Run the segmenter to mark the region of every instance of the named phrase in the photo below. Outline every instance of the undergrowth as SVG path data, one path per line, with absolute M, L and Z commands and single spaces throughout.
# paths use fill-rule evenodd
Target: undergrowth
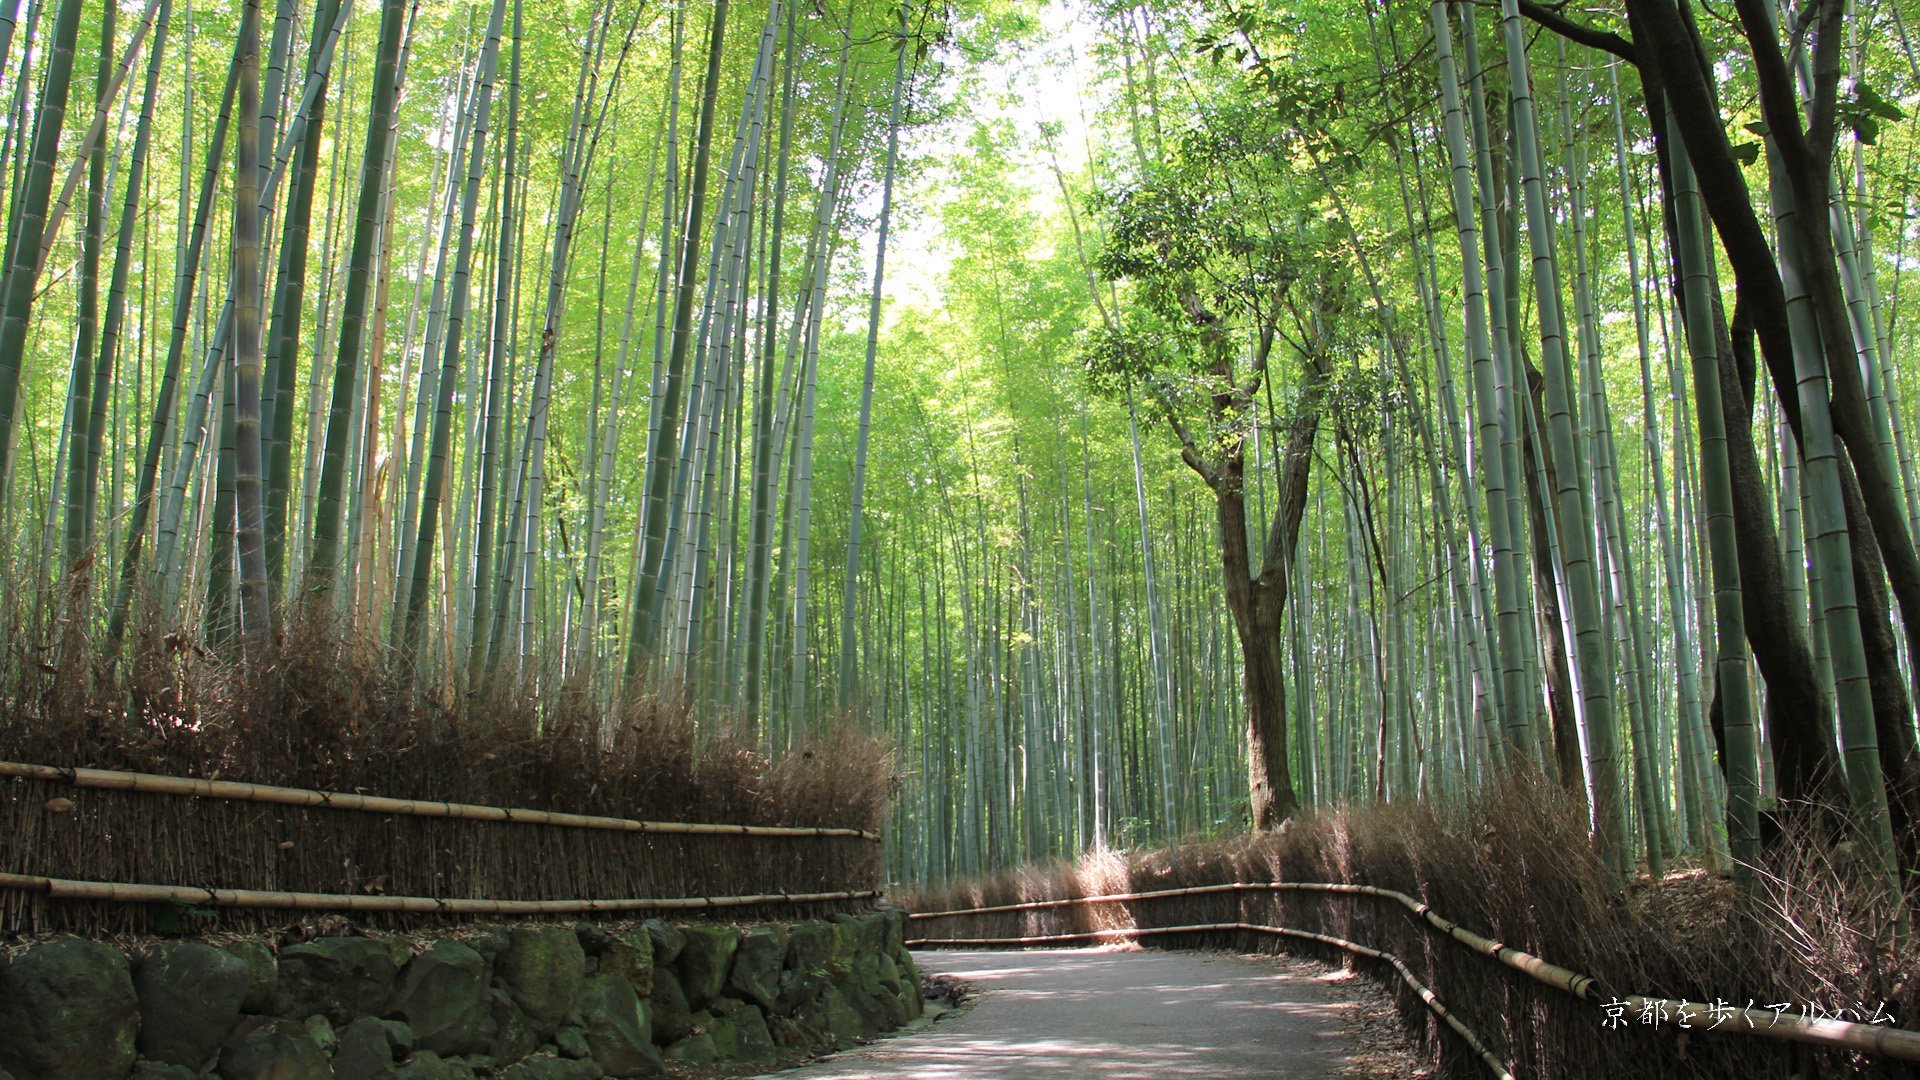
M 1790 1016 L 1812 1006 L 1856 1020 L 1879 1009 L 1901 1027 L 1920 1019 L 1920 949 L 1897 950 L 1874 926 L 1848 861 L 1818 823 L 1833 816 L 1805 814 L 1768 849 L 1753 902 L 1740 906 L 1725 872 L 1696 867 L 1619 886 L 1594 854 L 1580 809 L 1545 782 L 1509 781 L 1464 802 L 1353 806 L 1303 815 L 1276 832 L 1131 852 L 1097 852 L 1075 861 L 921 890 L 899 898 L 908 911 L 930 912 L 1020 902 L 1235 882 L 1304 881 L 1361 883 L 1407 892 L 1464 927 L 1598 979 L 1601 1002 L 1630 994 L 1760 1007 L 1786 1004 Z M 916 921 L 911 936 L 937 939 L 1032 936 L 1098 929 L 1245 922 L 1316 931 L 1397 953 L 1519 1076 L 1555 1078 L 1911 1076 L 1910 1067 L 1766 1038 L 1736 1036 L 1626 1011 L 1612 1027 L 1605 1010 L 1549 989 L 1445 938 L 1388 900 L 1303 893 L 1239 893 Z M 1283 946 L 1358 967 L 1395 987 L 1404 1019 L 1423 1034 L 1447 1076 L 1483 1076 L 1484 1066 L 1431 1016 L 1388 967 L 1296 940 Z M 1215 934 L 1141 939 L 1148 946 L 1274 949 L 1279 939 L 1266 935 Z
M 353 632 L 320 603 L 294 606 L 260 655 L 242 663 L 172 629 L 177 619 L 137 621 L 110 663 L 91 620 L 63 616 L 85 606 L 84 581 L 56 601 L 10 589 L 0 601 L 0 624 L 9 630 L 0 668 L 0 758 L 60 766 L 84 766 L 429 799 L 666 820 L 878 828 L 895 786 L 889 747 L 846 717 L 827 722 L 776 758 L 727 709 L 656 686 L 620 695 L 608 706 L 583 681 L 557 678 L 542 670 L 451 695 L 421 692 L 381 636 Z

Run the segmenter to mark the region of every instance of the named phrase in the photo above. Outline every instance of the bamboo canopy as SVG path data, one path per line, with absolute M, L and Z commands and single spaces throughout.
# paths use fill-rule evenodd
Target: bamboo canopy
M 374 813 L 547 825 L 623 832 L 676 835 L 733 835 L 759 837 L 855 837 L 878 843 L 877 833 L 849 828 L 776 826 L 711 823 L 660 822 L 529 809 L 394 798 L 237 782 L 76 767 L 60 767 L 0 761 L 0 776 L 67 782 L 77 787 L 297 806 L 313 806 Z

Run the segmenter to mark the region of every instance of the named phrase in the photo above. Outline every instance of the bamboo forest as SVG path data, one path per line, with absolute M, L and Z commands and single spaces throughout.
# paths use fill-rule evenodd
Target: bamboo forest
M 1735 1038 L 1604 1043 L 1598 999 L 1880 999 L 1898 1026 L 1920 1018 L 1920 321 L 1920 7 L 1879 0 L 0 0 L 0 619 L 0 755 L 79 782 L 89 768 L 392 796 L 638 818 L 872 830 L 881 883 L 928 942 L 988 932 L 928 913 L 1177 888 L 1280 888 L 1275 880 L 1406 890 L 1500 949 L 1600 973 L 1552 1004 L 1431 1013 L 1402 987 L 1400 1014 L 1446 1075 L 1642 1075 L 1907 1075 L 1920 1034 L 1848 1014 L 1848 1042 L 1711 1066 Z M 1040 915 L 978 940 L 1009 944 L 1122 932 Z M 800 894 L 741 865 L 703 895 Z M 21 847 L 0 870 L 85 879 L 77 864 L 34 864 Z M 1454 1041 L 1460 1019 L 1505 1031 L 1475 1057 Z M 1429 963 L 1441 998 L 1505 984 L 1451 984 Z M 1593 1047 L 1547 1050 L 1560 1023 Z

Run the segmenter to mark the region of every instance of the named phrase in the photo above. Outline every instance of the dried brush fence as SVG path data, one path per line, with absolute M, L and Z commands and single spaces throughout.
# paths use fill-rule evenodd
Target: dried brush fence
M 1311 893 L 1367 898 L 1396 903 L 1463 948 L 1511 968 L 1594 1008 L 1597 1021 L 1605 1025 L 1609 1008 L 1617 1010 L 1621 1020 L 1647 1012 L 1705 1029 L 1725 1026 L 1727 1035 L 1747 1034 L 1920 1062 L 1920 1031 L 1841 1019 L 1777 1013 L 1770 1009 L 1741 1007 L 1604 990 L 1591 978 L 1458 926 L 1422 902 L 1397 891 L 1355 884 L 1297 882 L 1235 883 L 908 914 L 914 933 L 908 947 L 1018 947 L 1136 940 L 1174 935 L 1270 934 L 1329 946 L 1390 964 L 1433 1015 L 1461 1037 L 1496 1077 L 1512 1077 L 1508 1067 L 1426 987 L 1398 956 L 1338 937 L 1292 928 L 1243 921 L 1088 930 L 1009 937 L 918 937 L 924 924 L 1002 914 L 1215 896 L 1232 899 L 1234 908 L 1245 909 L 1250 894 Z
M 1754 912 L 1736 912 L 1724 883 L 1711 875 L 1618 890 L 1585 841 L 1584 824 L 1550 788 L 1515 784 L 1470 807 L 1369 807 L 1297 820 L 1284 832 L 1140 852 L 1093 854 L 1077 863 L 1030 869 L 895 898 L 911 913 L 911 937 L 930 943 L 1061 945 L 1130 939 L 1151 946 L 1265 951 L 1280 947 L 1343 958 L 1348 944 L 1395 956 L 1406 966 L 1405 981 L 1363 960 L 1358 965 L 1397 986 L 1402 1013 L 1427 1039 L 1445 1077 L 1476 1077 L 1504 1069 L 1521 1078 L 1633 1080 L 1670 1077 L 1768 1080 L 1919 1076 L 1920 955 L 1870 946 L 1832 868 L 1777 865 L 1772 896 Z M 1428 994 L 1483 1044 L 1486 1055 L 1442 1032 L 1454 1025 L 1429 1009 Z
M 725 909 L 740 919 L 800 918 L 865 907 L 876 897 L 881 865 L 877 835 L 858 828 L 666 822 L 377 796 L 96 769 L 0 762 L 0 935 L 61 931 L 96 934 L 174 930 L 195 917 L 233 931 L 285 922 L 285 911 L 348 912 L 367 924 L 396 929 L 463 916 L 523 917 Z

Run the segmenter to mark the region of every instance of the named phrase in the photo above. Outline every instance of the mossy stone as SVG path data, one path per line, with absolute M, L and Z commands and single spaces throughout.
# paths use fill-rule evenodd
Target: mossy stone
M 902 983 L 902 976 L 898 963 L 887 953 L 881 952 L 872 960 L 879 984 L 893 994 L 899 994 Z
M 544 1054 L 515 1064 L 498 1073 L 499 1080 L 600 1080 L 607 1075 L 604 1069 L 592 1060 L 574 1060 Z
M 321 1050 L 325 1054 L 330 1056 L 336 1051 L 338 1044 L 338 1036 L 331 1023 L 325 1016 L 316 1014 L 307 1018 L 301 1022 L 302 1029 L 306 1034 Z
M 650 939 L 653 958 L 655 965 L 671 965 L 678 957 L 686 941 L 686 936 L 681 929 L 656 918 L 646 920 L 643 924 L 643 930 Z
M 339 1043 L 332 1062 L 336 1074 L 358 1080 L 395 1080 L 397 1073 L 394 1048 L 381 1021 L 368 1017 L 361 1017 L 346 1025 L 339 1033 Z
M 855 1041 L 875 1038 L 879 1033 L 881 1024 L 855 1006 L 847 993 L 837 986 L 828 986 L 822 994 L 818 1005 L 827 1031 L 836 1045 L 842 1045 Z
M 663 1055 L 667 1060 L 681 1062 L 697 1067 L 704 1067 L 713 1065 L 718 1057 L 713 1038 L 707 1032 L 697 1032 L 667 1047 Z
M 541 1044 L 541 1037 L 527 1016 L 514 1002 L 505 989 L 494 989 L 489 993 L 491 1018 L 494 1026 L 494 1033 L 486 1054 L 502 1065 L 513 1063 L 532 1054 Z
M 579 1059 L 591 1056 L 591 1052 L 583 1026 L 568 1024 L 563 1026 L 555 1033 L 554 1046 L 560 1056 L 575 1059 Z
M 342 1026 L 359 1016 L 380 1014 L 387 1001 L 403 957 L 390 941 L 363 937 L 319 938 L 282 949 L 279 958 L 275 1016 L 294 1020 L 315 1014 L 325 1015 L 335 1026 Z
M 510 934 L 505 929 L 495 929 L 483 932 L 467 940 L 468 944 L 481 954 L 490 967 L 497 962 L 499 956 L 511 946 Z
M 686 943 L 675 961 L 674 968 L 690 1006 L 698 1009 L 720 996 L 726 986 L 732 962 L 740 943 L 740 933 L 731 927 L 700 925 L 685 928 Z
M 726 1018 L 725 1023 L 731 1029 L 732 1047 L 723 1051 L 724 1055 L 752 1062 L 767 1062 L 775 1059 L 777 1051 L 764 1011 L 755 1005 L 744 1005 Z M 716 1047 L 721 1042 L 717 1023 L 715 1035 Z
M 904 1025 L 908 1017 L 906 1007 L 900 1003 L 897 989 L 890 989 L 883 982 L 878 972 L 878 963 L 889 959 L 881 954 L 875 957 L 862 957 L 847 981 L 843 990 L 850 1004 L 878 1031 L 889 1031 Z
M 882 950 L 890 953 L 902 950 L 904 946 L 907 919 L 904 910 L 892 904 L 883 903 L 876 906 L 875 915 L 883 921 L 884 925 L 880 946 Z
M 729 998 L 723 998 L 713 1004 L 711 1016 L 697 1025 L 705 1030 L 712 1038 L 717 1055 L 722 1060 L 746 1058 L 756 1061 L 764 1043 L 765 1053 L 772 1053 L 772 1039 L 767 1031 L 764 1015 L 758 1006 Z M 743 1052 L 742 1037 L 743 1028 L 748 1029 L 747 1040 L 752 1053 Z
M 195 942 L 163 942 L 142 958 L 133 973 L 142 1022 L 138 1042 L 141 1055 L 156 1061 L 198 1070 L 214 1057 L 225 1037 L 238 1021 L 253 983 L 253 973 L 246 962 L 232 952 Z
M 470 1064 L 458 1057 L 444 1058 L 431 1050 L 418 1050 L 396 1070 L 396 1080 L 475 1080 L 475 1072 Z
M 410 960 L 397 979 L 383 1014 L 404 1020 L 412 1028 L 417 1046 L 440 1055 L 459 1055 L 486 1051 L 496 1031 L 489 999 L 489 970 L 485 958 L 468 944 L 444 938 Z
M 790 925 L 788 932 L 788 946 L 785 967 L 790 970 L 813 971 L 824 971 L 833 955 L 833 930 L 829 924 L 818 921 L 809 921 Z
M 620 975 L 631 984 L 638 995 L 645 999 L 651 992 L 654 963 L 653 939 L 645 929 L 611 930 L 591 924 L 583 923 L 576 926 L 576 933 L 590 958 L 597 962 L 596 973 Z
M 782 972 L 779 982 L 777 999 L 770 1013 L 777 1015 L 789 1015 L 816 999 L 821 989 L 830 984 L 827 968 L 822 967 L 810 969 L 789 969 Z
M 288 1020 L 248 1016 L 236 1029 L 222 1049 L 215 1074 L 223 1080 L 334 1080 L 335 1073 L 324 1054 L 302 1025 Z
M 692 1011 L 675 974 L 665 969 L 655 969 L 653 991 L 648 1000 L 653 1041 L 661 1045 L 669 1044 L 685 1037 L 692 1029 Z
M 534 1028 L 543 1039 L 551 1035 L 574 1008 L 585 977 L 585 953 L 576 934 L 568 928 L 520 929 L 509 931 L 509 945 L 496 961 L 496 973 L 515 1003 L 532 1022 Z
M 241 1004 L 241 1012 L 251 1014 L 267 1014 L 272 1012 L 278 983 L 277 961 L 274 952 L 265 942 L 253 939 L 241 939 L 219 947 L 247 966 L 250 975 L 248 991 Z
M 653 1044 L 653 1035 L 647 1007 L 636 995 L 630 983 L 615 974 L 600 974 L 589 980 L 581 997 L 581 1011 L 586 1045 L 592 1058 L 614 1076 L 645 1075 L 657 1067 L 659 1058 Z
M 0 1067 L 34 1080 L 86 1080 L 125 1076 L 134 1066 L 139 1022 L 138 1000 L 128 959 L 120 950 L 92 941 L 69 939 L 32 947 L 0 969 Z
M 870 954 L 887 951 L 890 926 L 889 916 L 884 912 L 878 910 L 857 915 L 836 915 L 836 922 L 844 921 L 851 924 L 860 952 Z
M 775 1016 L 767 1018 L 768 1027 L 776 1047 L 796 1053 L 812 1053 L 831 1045 L 824 1033 L 803 1021 L 799 1014 L 791 1016 Z
M 848 916 L 837 916 L 831 924 L 832 941 L 830 955 L 826 966 L 836 981 L 842 978 L 850 971 L 855 960 L 862 952 L 861 927 Z
M 781 927 L 758 927 L 740 935 L 725 988 L 727 992 L 744 1000 L 751 1000 L 766 1008 L 773 1007 L 778 997 L 779 982 L 787 947 L 786 936 Z

